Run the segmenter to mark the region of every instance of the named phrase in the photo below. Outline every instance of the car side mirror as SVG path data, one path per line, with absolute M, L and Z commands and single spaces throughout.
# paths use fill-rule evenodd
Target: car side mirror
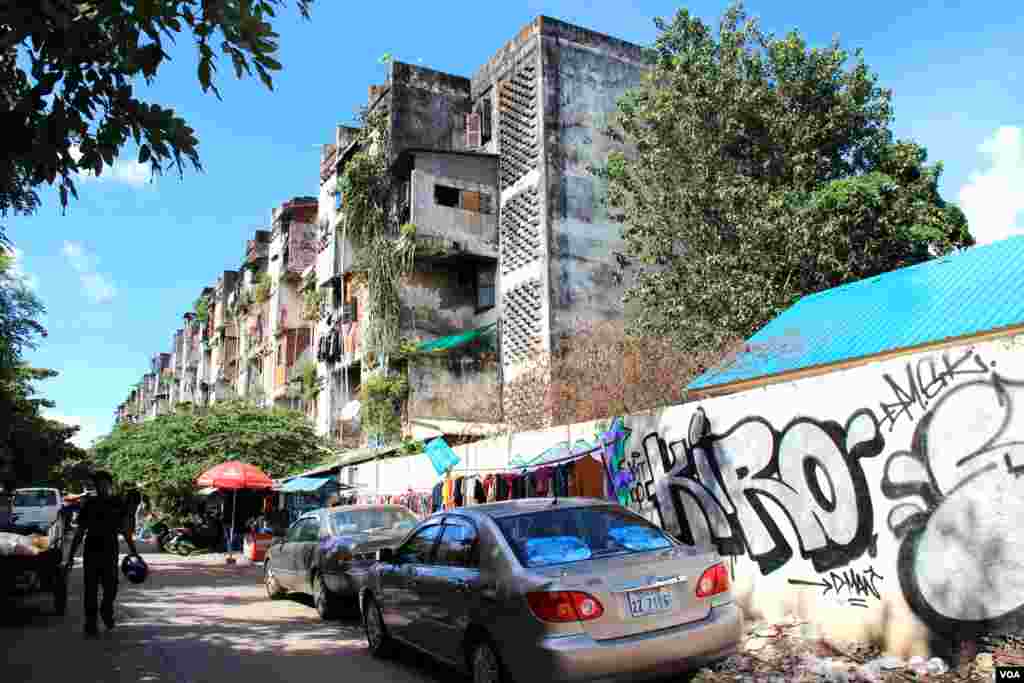
M 393 563 L 394 561 L 395 554 L 393 549 L 388 547 L 380 548 L 377 552 L 377 561 L 383 563 Z

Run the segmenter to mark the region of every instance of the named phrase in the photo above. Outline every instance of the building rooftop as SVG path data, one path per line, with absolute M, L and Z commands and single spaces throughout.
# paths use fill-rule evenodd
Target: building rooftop
M 982 246 L 803 297 L 747 340 L 752 349 L 723 369 L 710 371 L 694 380 L 687 389 L 706 389 L 895 351 L 930 345 L 1024 324 L 1024 297 L 1018 288 L 1024 277 L 1024 235 Z

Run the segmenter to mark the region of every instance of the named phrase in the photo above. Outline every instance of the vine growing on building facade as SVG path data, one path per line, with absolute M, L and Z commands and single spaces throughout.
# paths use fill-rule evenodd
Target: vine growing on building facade
M 368 295 L 367 326 L 363 333 L 365 351 L 385 360 L 399 345 L 400 296 L 399 289 L 402 277 L 412 271 L 415 252 L 415 226 L 401 223 L 402 218 L 397 203 L 395 182 L 390 171 L 390 142 L 388 132 L 388 112 L 383 110 L 361 112 L 362 127 L 359 136 L 360 147 L 347 164 L 338 182 L 338 190 L 342 195 L 346 235 L 355 249 L 356 269 L 365 272 Z

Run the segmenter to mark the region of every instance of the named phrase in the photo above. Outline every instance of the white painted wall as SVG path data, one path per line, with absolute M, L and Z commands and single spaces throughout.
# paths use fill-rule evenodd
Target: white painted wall
M 740 600 L 752 613 L 773 618 L 791 612 L 811 621 L 827 638 L 848 639 L 880 638 L 896 655 L 927 654 L 929 637 L 972 627 L 1020 627 L 1024 610 L 1024 337 L 1020 336 L 919 354 L 625 418 L 625 450 L 635 476 L 633 508 L 673 532 L 685 542 L 716 547 L 732 560 Z M 502 466 L 516 453 L 529 456 L 561 442 L 596 441 L 594 422 L 487 441 L 456 449 L 467 468 Z M 381 464 L 382 493 L 430 487 L 438 481 L 425 455 Z M 691 419 L 701 409 L 707 417 L 708 433 L 690 436 Z M 373 463 L 359 466 L 359 480 L 374 491 Z

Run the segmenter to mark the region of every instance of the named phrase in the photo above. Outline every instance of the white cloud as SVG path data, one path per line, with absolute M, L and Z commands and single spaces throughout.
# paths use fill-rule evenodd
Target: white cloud
M 101 175 L 97 177 L 93 171 L 83 171 L 78 174 L 79 178 L 86 181 L 95 181 L 100 182 L 105 181 L 118 182 L 137 187 L 145 185 L 150 179 L 150 165 L 133 161 L 116 160 L 112 167 L 106 167 Z M 77 161 L 82 157 L 78 147 L 74 145 L 68 150 L 72 157 Z
M 97 271 L 98 258 L 87 250 L 81 243 L 65 241 L 62 248 L 62 253 L 72 268 L 77 272 L 86 295 L 95 303 L 106 303 L 112 300 L 117 294 L 117 288 L 108 276 Z
M 80 429 L 70 441 L 81 448 L 88 448 L 92 443 L 96 439 L 105 433 L 100 430 L 98 422 L 95 418 L 89 417 L 71 416 L 46 410 L 43 415 L 48 419 L 60 422 L 70 426 L 78 426 Z
M 27 273 L 24 268 L 24 253 L 21 249 L 15 248 L 7 248 L 6 250 L 13 259 L 11 266 L 7 272 L 7 276 L 10 280 L 20 284 L 32 291 L 37 291 L 39 283 L 38 277 L 33 274 Z
M 973 172 L 959 193 L 960 205 L 968 220 L 969 229 L 979 245 L 1004 239 L 1013 235 L 1024 233 L 1024 128 L 1009 126 L 1002 126 L 979 146 L 979 150 L 986 159 L 988 169 Z

